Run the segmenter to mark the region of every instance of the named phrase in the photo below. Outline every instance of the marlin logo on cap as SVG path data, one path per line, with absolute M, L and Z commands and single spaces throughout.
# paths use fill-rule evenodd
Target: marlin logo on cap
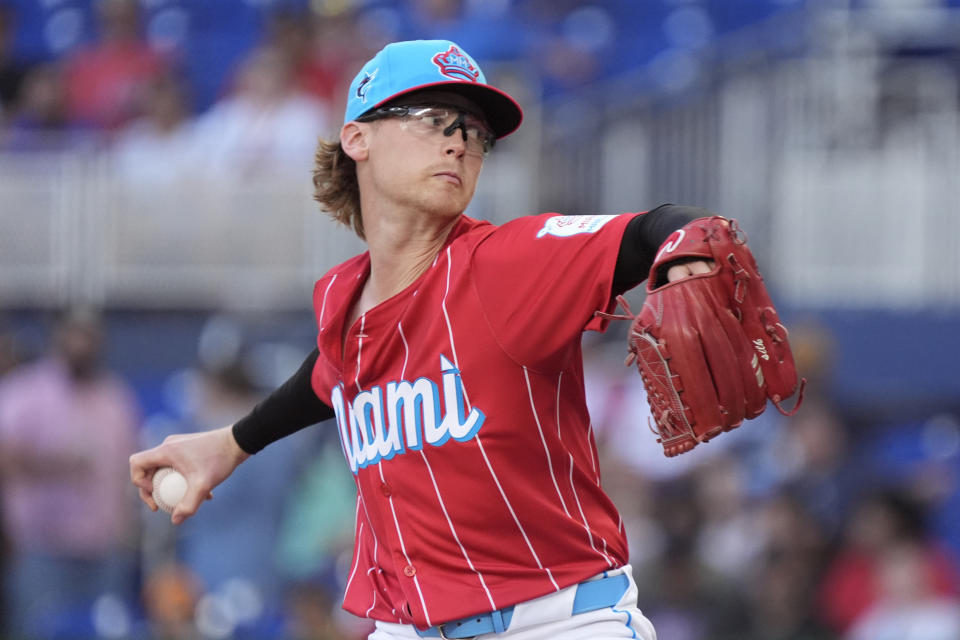
M 366 74 L 359 84 L 356 90 L 356 94 L 362 103 L 366 103 L 366 95 L 370 88 L 370 85 L 375 78 L 379 70 L 379 67 L 371 72 Z
M 451 45 L 445 52 L 437 53 L 432 59 L 433 63 L 437 65 L 443 75 L 458 80 L 465 80 L 473 82 L 477 82 L 480 75 L 480 71 L 462 51 L 455 46 Z

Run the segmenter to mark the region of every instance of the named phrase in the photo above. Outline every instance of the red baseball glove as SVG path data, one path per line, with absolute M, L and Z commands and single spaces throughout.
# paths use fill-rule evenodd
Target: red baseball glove
M 742 232 L 735 221 L 716 216 L 693 221 L 672 234 L 661 247 L 652 266 L 647 286 L 647 298 L 639 315 L 634 316 L 623 297 L 617 299 L 629 315 L 613 317 L 632 319 L 628 340 L 627 366 L 635 362 L 645 385 L 657 437 L 668 457 L 680 454 L 764 412 L 768 397 L 783 415 L 791 415 L 800 407 L 805 380 L 800 383 L 796 407 L 787 412 L 780 403 L 798 391 L 797 373 L 785 329 L 770 298 Z M 678 260 L 712 260 L 716 267 L 709 273 L 693 275 L 669 283 L 665 281 L 666 267 Z

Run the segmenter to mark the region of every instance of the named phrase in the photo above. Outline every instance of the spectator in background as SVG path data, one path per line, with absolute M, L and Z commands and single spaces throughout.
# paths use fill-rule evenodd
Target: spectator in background
M 152 567 L 143 578 L 142 597 L 149 637 L 153 640 L 192 640 L 202 638 L 194 623 L 194 614 L 202 592 L 202 588 L 196 575 L 186 566 L 173 562 Z
M 815 318 L 800 319 L 791 330 L 790 339 L 798 371 L 808 380 L 803 408 L 787 422 L 778 419 L 778 428 L 763 456 L 765 482 L 789 492 L 818 522 L 828 537 L 835 539 L 840 533 L 857 488 L 866 482 L 864 470 L 851 461 L 851 429 L 835 402 L 834 365 L 833 359 L 837 351 L 833 334 Z
M 0 379 L 23 363 L 26 358 L 21 345 L 14 330 L 10 327 L 0 314 Z
M 558 95 L 571 90 L 584 87 L 602 78 L 604 57 L 623 55 L 613 46 L 616 27 L 615 18 L 602 2 L 585 6 L 576 0 L 527 0 L 519 3 L 519 9 L 528 21 L 539 26 L 536 37 L 531 40 L 528 50 L 536 53 L 530 58 L 541 81 L 544 96 Z
M 761 559 L 761 563 L 770 561 L 772 556 L 797 555 L 804 558 L 803 563 L 810 573 L 810 579 L 815 582 L 819 580 L 828 557 L 829 540 L 823 527 L 805 505 L 795 496 L 783 491 L 762 501 L 758 508 L 758 537 L 762 540 L 763 553 L 766 557 Z
M 167 63 L 142 37 L 140 8 L 137 0 L 97 0 L 96 5 L 98 20 L 98 40 L 69 54 L 66 59 L 66 84 L 67 102 L 70 116 L 92 127 L 112 129 L 122 125 L 135 115 L 139 95 L 149 81 L 166 71 Z
M 695 486 L 695 496 L 702 518 L 696 549 L 701 563 L 723 576 L 732 584 L 738 584 L 744 579 L 746 570 L 761 555 L 763 542 L 755 505 L 750 503 L 745 484 L 745 470 L 742 464 L 728 451 L 703 462 L 691 475 Z
M 827 558 L 828 540 L 820 523 L 798 498 L 786 492 L 781 492 L 766 499 L 758 507 L 758 528 L 753 534 L 763 545 L 759 556 L 743 569 L 743 582 L 749 606 L 747 626 L 739 633 L 728 637 L 737 640 L 832 640 L 838 637 L 823 625 L 814 613 L 816 590 Z
M 26 64 L 14 57 L 13 50 L 13 44 L 16 31 L 16 17 L 13 7 L 5 5 L 0 5 L 0 125 L 9 116 L 18 97 L 20 87 L 26 72 Z
M 294 70 L 291 59 L 282 50 L 269 46 L 255 49 L 240 70 L 232 93 L 216 104 L 199 118 L 194 141 L 198 163 L 208 175 L 241 180 L 294 173 L 309 184 L 309 173 L 303 171 L 303 166 L 309 166 L 316 150 L 317 136 L 327 132 L 333 121 L 324 103 L 299 89 L 294 80 Z
M 22 361 L 22 354 L 15 334 L 0 315 L 0 381 L 9 372 L 17 367 Z M 6 575 L 10 548 L 5 524 L 0 518 L 0 576 Z M 0 630 L 7 628 L 6 620 L 7 610 L 5 599 L 0 599 Z M 0 477 L 0 515 L 6 511 L 3 502 L 2 477 Z
M 954 640 L 960 637 L 960 598 L 955 594 L 945 594 L 937 587 L 936 578 L 929 563 L 929 555 L 922 545 L 910 542 L 905 542 L 884 550 L 877 560 L 877 600 L 861 618 L 857 619 L 847 637 L 851 640 Z
M 356 633 L 343 629 L 343 625 L 337 619 L 342 616 L 339 612 L 339 597 L 333 594 L 326 585 L 318 583 L 301 583 L 289 594 L 288 603 L 291 610 L 291 615 L 285 633 L 288 640 L 363 640 L 368 637 L 369 629 Z
M 660 484 L 653 520 L 662 527 L 660 552 L 645 563 L 635 565 L 634 574 L 638 579 L 639 602 L 644 612 L 656 625 L 658 636 L 672 640 L 716 640 L 735 636 L 728 635 L 744 628 L 746 615 L 740 586 L 703 562 L 697 548 L 704 521 L 702 505 L 696 498 L 696 488 L 692 478 L 682 477 Z
M 897 489 L 881 489 L 863 497 L 854 509 L 847 522 L 845 539 L 828 566 L 818 593 L 819 609 L 830 627 L 843 634 L 850 632 L 883 596 L 885 588 L 897 591 L 899 600 L 905 597 L 901 584 L 885 584 L 885 578 L 897 578 L 897 572 L 907 567 L 900 560 L 908 560 L 911 565 L 920 565 L 909 570 L 922 573 L 922 585 L 911 583 L 910 592 L 924 599 L 928 593 L 955 599 L 960 590 L 960 576 L 956 560 L 928 536 L 923 509 L 912 497 Z M 897 556 L 906 544 L 913 547 L 910 558 Z M 890 561 L 894 563 L 892 575 L 884 572 L 892 568 L 884 564 Z
M 288 13 L 277 17 L 268 30 L 268 44 L 286 50 L 293 60 L 296 85 L 302 90 L 320 99 L 335 115 L 343 114 L 346 105 L 345 98 L 353 77 L 349 70 L 358 68 L 391 40 L 396 26 L 389 20 L 377 19 L 379 12 L 393 13 L 388 9 L 372 4 L 366 9 L 348 7 L 337 2 L 313 3 L 314 10 L 307 14 Z
M 47 63 L 34 67 L 24 78 L 17 101 L 9 118 L 6 132 L 0 139 L 0 148 L 11 151 L 62 151 L 75 148 L 92 141 L 85 130 L 69 116 L 66 105 L 61 68 L 57 63 Z
M 748 579 L 748 589 L 750 622 L 747 631 L 723 637 L 732 640 L 834 640 L 839 637 L 823 626 L 813 613 L 814 589 L 817 565 L 804 554 L 791 549 L 772 550 L 762 558 Z
M 351 50 L 357 47 L 352 43 L 354 30 L 350 12 L 345 11 L 331 16 L 320 16 L 308 9 L 298 10 L 286 8 L 275 11 L 269 16 L 265 29 L 265 45 L 279 50 L 290 60 L 295 85 L 301 90 L 319 99 L 335 111 L 334 104 L 339 106 L 340 96 L 347 88 L 351 79 L 345 75 L 344 69 L 352 68 Z
M 10 637 L 43 638 L 65 633 L 76 637 L 93 630 L 70 626 L 79 619 L 88 624 L 91 604 L 108 592 L 125 598 L 132 592 L 133 520 L 133 497 L 127 485 L 126 459 L 134 449 L 138 417 L 137 403 L 127 384 L 102 366 L 103 329 L 99 317 L 90 310 L 71 310 L 58 322 L 49 356 L 11 372 L 0 384 L 0 484 L 4 506 L 3 524 L 12 542 L 11 566 L 5 581 Z
M 805 400 L 804 409 L 791 419 L 788 427 L 781 430 L 775 448 L 780 485 L 787 487 L 809 508 L 831 535 L 838 535 L 853 498 L 852 494 L 862 480 L 860 470 L 850 463 L 847 426 L 832 406 L 814 393 Z
M 131 122 L 118 132 L 113 145 L 114 158 L 119 178 L 134 187 L 177 187 L 189 174 L 192 168 L 187 160 L 192 145 L 192 112 L 186 84 L 174 74 L 165 74 L 149 80 L 139 100 L 141 116 Z M 155 193 L 149 192 L 142 195 L 149 198 L 155 197 Z

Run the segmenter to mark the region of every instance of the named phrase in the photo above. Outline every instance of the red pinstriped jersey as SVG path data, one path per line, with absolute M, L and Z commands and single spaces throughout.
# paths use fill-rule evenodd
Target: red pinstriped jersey
M 343 451 L 358 488 L 354 553 L 343 606 L 358 616 L 425 627 L 545 595 L 627 562 L 628 552 L 621 517 L 601 487 L 596 447 L 584 396 L 580 340 L 584 329 L 606 329 L 596 310 L 612 311 L 611 286 L 623 228 L 635 214 L 569 217 L 546 214 L 518 219 L 498 227 L 463 216 L 430 268 L 405 290 L 366 312 L 343 333 L 347 315 L 359 296 L 371 265 L 366 252 L 336 267 L 316 283 L 314 297 L 320 354 L 311 379 L 317 395 L 334 408 Z

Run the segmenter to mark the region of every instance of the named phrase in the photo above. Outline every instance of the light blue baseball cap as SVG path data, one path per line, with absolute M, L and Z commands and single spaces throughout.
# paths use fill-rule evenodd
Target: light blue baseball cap
M 498 139 L 504 137 L 517 130 L 522 120 L 522 110 L 516 101 L 506 93 L 489 85 L 476 62 L 456 44 L 447 40 L 419 40 L 390 43 L 366 63 L 350 85 L 344 123 L 350 122 L 396 98 L 423 89 L 438 88 L 460 94 L 474 102 L 482 111 Z

